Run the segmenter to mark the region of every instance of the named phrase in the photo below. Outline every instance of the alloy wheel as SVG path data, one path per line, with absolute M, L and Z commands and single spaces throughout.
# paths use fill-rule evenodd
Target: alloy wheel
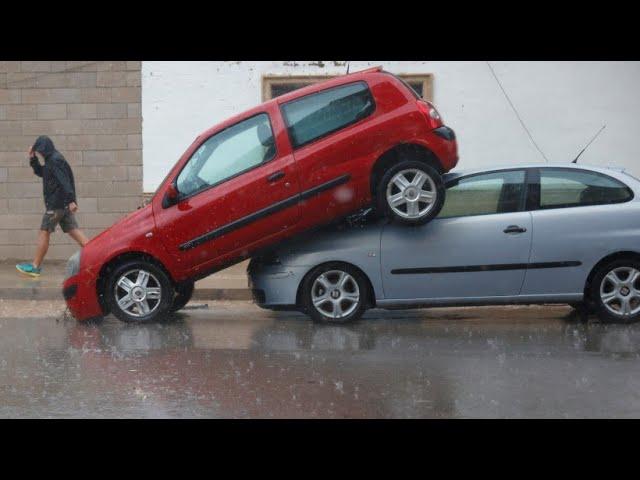
M 412 219 L 418 219 L 428 214 L 435 205 L 437 196 L 437 191 L 436 186 L 432 178 L 423 171 L 416 169 L 405 169 L 394 175 L 387 185 L 386 195 L 387 203 L 394 213 L 403 218 Z
M 115 299 L 117 304 L 121 310 L 134 317 L 141 317 L 146 316 L 155 311 L 160 306 L 162 295 L 162 291 L 161 284 L 155 276 L 146 270 L 140 269 L 134 269 L 127 272 L 120 276 L 116 283 L 114 290 Z
M 312 303 L 318 312 L 327 317 L 335 319 L 340 319 L 348 316 L 357 309 L 360 301 L 360 292 L 357 281 L 349 274 L 340 270 L 330 270 L 319 275 L 314 282 L 311 291 Z
M 617 267 L 610 271 L 603 279 L 600 286 L 600 297 L 605 308 L 610 312 L 617 316 L 622 317 L 632 316 L 640 312 L 640 288 L 638 288 L 640 277 L 640 271 L 632 267 Z

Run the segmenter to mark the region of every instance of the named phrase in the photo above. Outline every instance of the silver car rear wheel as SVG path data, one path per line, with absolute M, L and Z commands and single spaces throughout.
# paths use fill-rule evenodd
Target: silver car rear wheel
M 616 316 L 621 317 L 630 317 L 640 313 L 640 271 L 632 267 L 623 266 L 614 268 L 607 273 L 602 280 L 600 286 L 600 298 L 607 311 Z

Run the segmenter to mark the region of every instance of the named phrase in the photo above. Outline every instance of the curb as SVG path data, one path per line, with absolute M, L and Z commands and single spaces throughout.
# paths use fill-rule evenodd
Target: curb
M 250 289 L 232 288 L 207 288 L 203 289 L 195 289 L 192 299 L 197 300 L 217 300 L 240 301 L 244 301 L 253 300 L 253 296 Z
M 54 288 L 40 288 L 36 287 L 30 288 L 23 287 L 21 288 L 0 288 L 0 299 L 9 300 L 63 300 L 62 289 Z M 229 289 L 223 288 L 208 288 L 204 289 L 195 289 L 192 299 L 197 300 L 214 300 L 243 301 L 252 300 L 252 294 L 250 289 L 233 288 Z

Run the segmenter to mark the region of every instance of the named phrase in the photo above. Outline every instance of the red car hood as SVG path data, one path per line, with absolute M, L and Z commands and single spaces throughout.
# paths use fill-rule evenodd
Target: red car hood
M 142 225 L 143 225 L 150 229 L 154 226 L 152 206 L 149 204 L 128 214 L 119 220 L 92 239 L 90 243 L 110 239 L 118 239 L 125 235 L 128 237 L 134 232 L 138 231 Z
M 158 242 L 151 242 L 145 237 L 149 232 L 153 232 L 155 228 L 152 206 L 148 205 L 126 215 L 111 226 L 92 239 L 82 250 L 82 267 L 98 266 L 119 253 L 129 250 L 148 251 L 151 243 L 157 246 Z

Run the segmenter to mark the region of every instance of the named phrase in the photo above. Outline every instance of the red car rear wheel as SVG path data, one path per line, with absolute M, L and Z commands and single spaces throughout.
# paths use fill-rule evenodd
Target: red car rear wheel
M 392 220 L 401 223 L 412 225 L 424 224 L 437 216 L 444 204 L 445 190 L 441 175 L 431 166 L 423 162 L 415 160 L 404 160 L 392 166 L 383 176 L 378 186 L 376 203 L 379 211 Z

